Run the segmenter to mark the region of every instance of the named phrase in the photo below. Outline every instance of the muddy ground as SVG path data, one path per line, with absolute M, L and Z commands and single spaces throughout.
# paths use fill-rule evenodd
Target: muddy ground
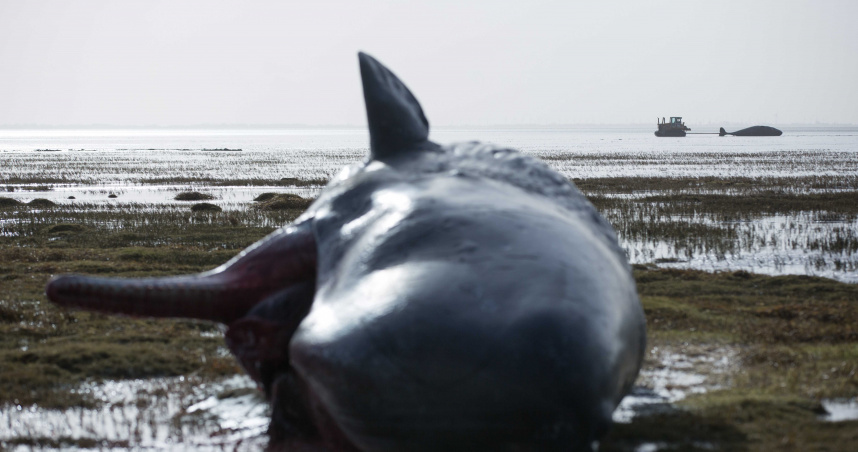
M 95 205 L 36 206 L 8 203 L 0 209 L 5 222 L 0 242 L 0 447 L 9 448 L 133 449 L 181 444 L 198 450 L 257 449 L 265 442 L 266 407 L 225 348 L 220 325 L 192 321 L 132 319 L 58 309 L 47 302 L 42 290 L 51 275 L 71 272 L 110 276 L 160 276 L 213 269 L 279 225 L 294 219 L 304 207 L 287 203 L 281 209 L 265 210 L 253 203 L 220 212 L 191 212 L 190 203 L 154 208 L 123 206 L 108 209 Z M 858 443 L 858 421 L 848 411 L 858 396 L 858 285 L 804 275 L 765 276 L 741 270 L 709 272 L 671 267 L 668 261 L 633 266 L 648 325 L 650 350 L 637 388 L 615 417 L 619 421 L 601 445 L 602 451 L 709 450 L 808 450 L 853 451 Z M 834 214 L 854 218 L 853 194 L 832 194 L 834 201 L 790 195 L 761 197 L 757 193 L 724 201 L 702 195 L 639 201 L 673 211 L 704 208 L 736 216 L 744 211 L 777 213 L 829 203 Z M 681 229 L 682 221 L 674 221 L 668 233 L 657 223 L 636 222 L 633 230 L 650 235 L 673 234 L 690 242 L 705 240 L 707 230 Z M 589 193 L 613 222 L 631 200 Z M 837 253 L 853 252 L 853 232 L 846 231 Z M 617 181 L 596 181 L 616 191 Z

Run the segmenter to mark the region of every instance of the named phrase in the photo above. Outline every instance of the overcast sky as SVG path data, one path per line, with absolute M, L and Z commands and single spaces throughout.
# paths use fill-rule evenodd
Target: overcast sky
M 817 122 L 858 124 L 858 1 L 602 1 L 342 1 L 30 1 L 0 0 L 0 125 L 263 125 L 268 124 L 365 125 L 356 52 L 364 49 L 399 74 L 421 102 L 431 124 L 447 126 L 544 124 L 655 123 L 656 117 L 682 115 L 689 125 L 726 122 L 775 125 Z

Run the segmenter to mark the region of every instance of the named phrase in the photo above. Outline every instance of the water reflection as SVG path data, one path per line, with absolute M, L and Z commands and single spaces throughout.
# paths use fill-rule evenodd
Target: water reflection
M 828 277 L 846 282 L 858 282 L 858 219 L 848 215 L 832 215 L 826 212 L 810 212 L 806 211 L 737 220 L 706 213 L 683 217 L 662 216 L 658 214 L 659 206 L 641 205 L 636 213 L 630 215 L 616 210 L 604 212 L 617 230 L 622 245 L 632 263 L 653 263 L 667 267 L 700 269 L 710 271 L 733 271 L 740 270 L 771 275 L 800 274 Z
M 194 377 L 182 377 L 85 383 L 72 390 L 86 395 L 101 406 L 95 407 L 70 407 L 62 409 L 46 409 L 34 405 L 27 407 L 8 405 L 0 408 L 0 442 L 19 445 L 19 450 L 30 450 L 34 448 L 137 450 L 141 448 L 166 449 L 177 447 L 196 450 L 262 450 L 267 442 L 266 431 L 269 419 L 268 407 L 250 378 L 245 376 L 235 376 L 223 380 L 206 382 Z

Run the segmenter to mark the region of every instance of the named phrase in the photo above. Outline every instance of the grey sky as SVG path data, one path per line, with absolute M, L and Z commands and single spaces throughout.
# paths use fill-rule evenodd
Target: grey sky
M 261 124 L 358 125 L 365 123 L 356 56 L 358 49 L 369 52 L 390 67 L 413 89 L 433 125 L 621 123 L 654 123 L 657 116 L 683 115 L 692 124 L 732 122 L 774 125 L 801 122 L 858 123 L 858 1 L 601 1 L 342 1 L 88 1 L 60 2 L 0 0 L 0 125 L 142 125 Z

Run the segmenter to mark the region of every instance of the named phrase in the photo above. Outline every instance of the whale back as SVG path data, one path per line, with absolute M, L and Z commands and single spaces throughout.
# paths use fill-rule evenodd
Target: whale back
M 642 362 L 646 327 L 630 269 L 612 227 L 570 181 L 537 159 L 506 148 L 475 142 L 439 146 L 428 140 L 428 124 L 418 102 L 401 81 L 370 57 L 361 55 L 361 68 L 364 75 L 371 140 L 371 157 L 337 175 L 298 222 L 312 223 L 318 249 L 317 289 L 311 310 L 289 343 L 291 362 L 316 402 L 316 424 L 337 426 L 329 435 L 346 437 L 361 450 L 469 450 L 464 445 L 486 450 L 509 447 L 519 450 L 585 450 L 607 430 L 613 409 L 630 389 Z

